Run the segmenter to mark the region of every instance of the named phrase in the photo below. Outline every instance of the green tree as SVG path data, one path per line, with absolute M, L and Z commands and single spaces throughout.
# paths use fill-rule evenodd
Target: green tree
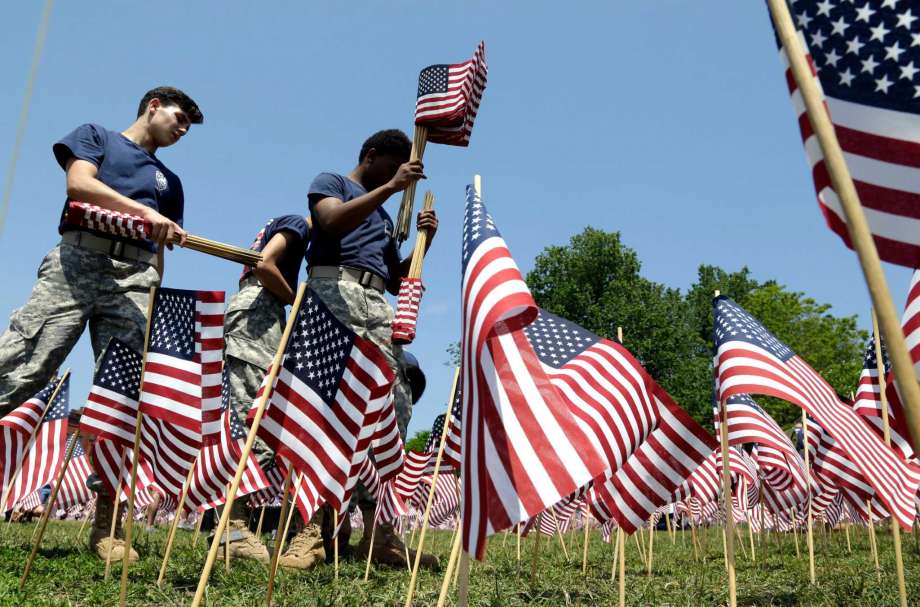
M 406 451 L 423 451 L 427 444 L 430 434 L 430 430 L 422 430 L 415 433 L 411 438 L 406 441 L 405 446 Z

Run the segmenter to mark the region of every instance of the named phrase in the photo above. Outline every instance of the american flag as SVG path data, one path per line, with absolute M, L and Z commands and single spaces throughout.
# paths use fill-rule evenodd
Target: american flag
M 399 495 L 405 499 L 411 498 L 414 493 L 432 458 L 432 452 L 409 451 L 406 458 L 406 462 L 401 472 L 395 477 L 394 484 L 395 489 Z
M 716 352 L 714 366 L 717 371 L 719 398 L 724 400 L 738 393 L 765 394 L 786 400 L 803 408 L 824 427 L 844 451 L 851 457 L 902 526 L 909 530 L 915 517 L 914 496 L 920 486 L 920 471 L 903 463 L 891 449 L 884 444 L 864 421 L 849 407 L 840 402 L 832 387 L 804 361 L 734 302 L 723 296 L 714 299 L 714 325 Z
M 920 380 L 920 270 L 915 270 L 912 276 L 907 300 L 902 318 L 902 328 L 914 367 L 915 374 Z M 892 432 L 892 444 L 902 455 L 915 454 L 917 450 L 913 448 L 912 439 L 906 425 L 906 417 L 903 411 L 903 405 L 893 376 L 890 372 L 886 379 L 886 394 L 889 406 L 889 421 Z M 895 434 L 904 441 L 899 445 L 895 445 Z
M 307 509 L 305 520 L 309 520 L 322 503 L 328 503 L 340 512 L 349 499 L 381 414 L 389 398 L 394 375 L 382 354 L 375 345 L 355 334 L 335 317 L 321 300 L 308 287 L 295 314 L 293 331 L 284 351 L 284 358 L 259 428 L 259 434 L 276 453 L 291 462 L 294 469 L 301 474 Z
M 419 75 L 415 124 L 428 127 L 428 140 L 437 143 L 464 146 L 468 145 L 471 133 L 486 83 L 488 69 L 485 59 L 484 42 L 480 42 L 471 59 L 459 64 L 438 64 L 424 68 Z
M 395 481 L 389 481 L 380 484 L 376 497 L 377 507 L 375 515 L 377 524 L 387 524 L 392 525 L 401 517 L 409 514 L 409 509 L 403 497 L 397 491 L 395 485 Z
M 85 483 L 92 470 L 88 457 L 76 435 L 70 439 L 77 441 L 67 469 L 63 477 L 55 505 L 56 508 L 67 508 L 88 502 L 94 495 Z
M 398 428 L 392 392 L 386 404 L 371 440 L 371 449 L 374 464 L 381 481 L 385 482 L 394 478 L 403 469 L 405 458 L 405 448 Z
M 395 344 L 410 344 L 415 339 L 419 308 L 424 288 L 420 278 L 402 277 L 397 300 L 397 305 L 392 326 L 392 338 Z
M 685 500 L 689 503 L 690 498 L 702 503 L 717 501 L 721 488 L 721 468 L 717 466 L 717 457 L 720 463 L 720 450 L 714 450 L 676 490 L 672 501 Z
M 450 420 L 445 441 L 440 471 L 446 471 L 460 469 L 462 437 L 462 389 L 458 386 L 455 391 Z M 437 453 L 445 421 L 445 414 L 439 414 L 435 420 L 424 451 Z
M 445 524 L 454 518 L 458 511 L 459 505 L 459 481 L 453 474 L 444 474 L 439 472 L 437 479 L 434 484 L 434 490 L 431 511 L 429 517 L 429 522 L 432 527 L 438 527 Z M 427 492 L 431 490 L 431 482 L 434 476 L 425 476 L 420 487 L 426 487 L 426 501 L 427 499 Z M 423 509 L 426 504 L 420 505 Z
M 22 511 L 30 511 L 42 505 L 40 490 L 35 490 L 27 495 L 17 502 L 15 509 Z
M 0 421 L 1 434 L 0 453 L 3 457 L 0 461 L 3 471 L 3 484 L 0 491 L 4 490 L 9 486 L 13 475 L 23 457 L 23 451 L 32 436 L 36 431 L 51 397 L 61 378 L 55 377 L 49 384 L 34 396 L 5 416 Z M 57 402 L 64 397 L 63 392 L 67 388 L 66 384 L 56 398 Z
M 80 226 L 99 231 L 137 240 L 147 239 L 147 235 L 150 225 L 139 216 L 115 211 L 86 203 L 74 201 L 69 201 L 65 221 L 69 225 Z
M 102 439 L 111 440 L 124 447 L 132 446 L 136 423 L 142 360 L 142 356 L 126 344 L 116 338 L 112 338 L 107 346 L 95 375 L 80 421 L 80 431 Z
M 729 444 L 739 446 L 749 443 L 769 446 L 793 457 L 798 455 L 790 440 L 774 419 L 747 394 L 735 394 L 727 399 L 725 404 L 728 421 L 728 434 Z M 720 431 L 720 420 L 717 403 L 715 409 L 715 425 L 717 436 Z
M 920 49 L 909 1 L 898 4 L 895 0 L 870 0 L 862 3 L 822 0 L 796 0 L 793 11 L 800 37 L 810 55 L 832 121 L 881 258 L 886 261 L 914 268 L 920 266 L 920 177 L 917 171 L 920 161 Z M 850 246 L 845 219 L 837 195 L 833 192 L 821 149 L 807 117 L 803 99 L 787 66 L 786 79 L 792 98 L 822 211 L 830 228 Z M 785 54 L 781 51 L 784 64 L 788 65 Z
M 853 410 L 865 419 L 880 437 L 884 438 L 884 427 L 878 368 L 874 339 L 870 339 L 863 360 L 863 367 L 859 378 L 853 406 Z M 902 433 L 907 431 L 898 421 L 889 402 L 888 420 L 892 447 L 902 460 L 913 460 L 913 452 L 910 443 Z M 881 346 L 883 362 L 882 368 L 886 378 L 890 380 L 890 365 L 883 340 Z
M 223 372 L 222 391 L 222 429 L 219 442 L 203 447 L 197 459 L 188 489 L 187 498 L 190 507 L 202 511 L 226 503 L 226 488 L 234 479 L 248 432 L 230 405 L 229 373 L 226 367 Z M 243 496 L 269 487 L 269 482 L 265 475 L 254 454 L 250 452 L 246 463 L 246 467 L 237 492 L 237 499 Z
M 158 289 L 155 296 L 140 398 L 140 408 L 143 415 L 141 433 L 141 460 L 150 469 L 154 481 L 166 494 L 177 496 L 202 447 L 219 440 L 221 425 L 221 374 L 223 342 L 223 311 L 224 291 L 194 291 L 171 289 Z
M 262 468 L 267 482 L 266 487 L 250 494 L 248 498 L 248 503 L 251 508 L 258 508 L 264 506 L 274 505 L 278 502 L 283 489 L 286 472 L 286 468 L 278 464 L 277 458 Z
M 12 480 L 4 506 L 7 511 L 23 497 L 56 479 L 63 463 L 68 425 L 69 401 L 69 374 L 63 380 L 60 389 L 37 428 L 34 441 L 28 451 L 24 453 L 19 473 Z M 45 394 L 46 387 L 36 398 L 50 398 L 51 390 Z M 12 460 L 6 460 L 6 467 L 15 464 Z M 22 408 L 20 407 L 3 419 L 5 420 Z
M 604 471 L 606 465 L 546 375 L 521 328 L 537 317 L 537 307 L 503 240 L 473 186 L 468 186 L 462 245 L 461 334 L 462 417 L 463 543 L 465 550 L 480 560 L 484 555 L 486 536 L 526 521 L 584 485 Z

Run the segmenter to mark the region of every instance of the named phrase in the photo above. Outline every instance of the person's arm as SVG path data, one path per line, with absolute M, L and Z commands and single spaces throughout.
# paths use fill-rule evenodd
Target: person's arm
M 347 233 L 359 225 L 394 193 L 404 190 L 413 182 L 424 178 L 423 165 L 419 160 L 402 164 L 389 182 L 363 195 L 346 202 L 334 197 L 325 197 L 315 202 L 312 208 L 313 214 L 319 226 L 323 231 L 338 235 Z
M 295 297 L 295 293 L 284 278 L 278 266 L 286 251 L 292 246 L 297 238 L 294 233 L 285 230 L 274 235 L 262 250 L 262 259 L 253 270 L 254 274 L 265 289 L 266 288 L 281 301 L 286 304 L 293 304 Z
M 186 232 L 175 223 L 158 212 L 119 193 L 97 178 L 98 168 L 91 162 L 72 157 L 65 163 L 67 196 L 73 200 L 90 203 L 111 210 L 140 216 L 152 226 L 150 239 L 158 244 L 161 249 L 164 244 L 171 249 L 173 239 L 178 239 L 180 245 L 185 243 Z M 162 265 L 160 269 L 162 276 Z
M 434 209 L 426 211 L 419 211 L 417 218 L 417 231 L 428 230 L 428 236 L 426 241 L 424 254 L 426 254 L 430 247 L 435 236 L 438 226 L 438 220 Z M 408 276 L 411 264 L 412 255 L 410 255 L 401 261 L 400 266 L 400 277 Z

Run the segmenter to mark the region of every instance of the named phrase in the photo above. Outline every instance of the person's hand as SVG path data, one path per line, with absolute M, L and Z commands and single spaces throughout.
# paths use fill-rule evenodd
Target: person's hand
M 411 184 L 421 179 L 425 179 L 423 163 L 420 159 L 402 164 L 399 168 L 396 173 L 390 181 L 389 184 L 394 191 L 403 191 Z
M 438 220 L 435 212 L 433 209 L 420 211 L 417 216 L 417 222 L 416 227 L 419 232 L 427 230 L 429 243 L 433 239 L 438 227 Z
M 187 233 L 177 224 L 151 208 L 145 215 L 144 219 L 149 225 L 148 238 L 156 243 L 160 248 L 165 244 L 171 251 L 175 242 L 181 246 L 186 242 Z

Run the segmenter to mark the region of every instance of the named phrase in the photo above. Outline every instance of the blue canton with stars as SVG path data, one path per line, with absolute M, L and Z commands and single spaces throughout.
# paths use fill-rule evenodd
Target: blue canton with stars
M 435 419 L 424 450 L 428 452 L 433 452 L 438 448 L 446 416 L 445 414 L 439 414 Z
M 112 338 L 107 347 L 100 365 L 95 375 L 93 384 L 122 395 L 135 401 L 139 399 L 139 388 L 141 376 L 142 357 L 128 345 L 116 338 Z
M 861 104 L 903 112 L 920 113 L 920 7 L 910 0 L 798 0 L 793 3 L 793 16 L 809 47 L 825 94 L 831 97 Z
M 723 296 L 714 299 L 714 346 L 716 350 L 725 343 L 741 341 L 760 347 L 784 362 L 795 356 L 794 352 L 774 336 L 759 322 L 732 300 Z
M 877 360 L 874 342 L 874 336 L 870 336 L 864 356 L 863 365 L 863 369 L 871 371 L 873 374 L 877 374 Z M 890 370 L 890 363 L 883 338 L 880 342 L 880 347 L 883 359 L 883 368 L 886 375 Z
M 727 399 L 727 404 L 738 405 L 743 405 L 753 409 L 759 413 L 764 414 L 763 410 L 752 398 L 749 394 L 736 394 Z
M 149 341 L 148 351 L 192 361 L 195 352 L 195 321 L 196 291 L 161 288 L 156 293 L 153 312 L 153 321 Z
M 69 384 L 70 378 L 68 374 L 51 406 L 48 410 L 42 423 L 46 423 L 59 420 L 67 417 L 69 412 Z
M 462 274 L 465 275 L 468 262 L 476 248 L 488 238 L 495 237 L 502 238 L 491 216 L 487 211 L 473 185 L 468 185 L 467 188 L 462 240 Z
M 446 93 L 448 89 L 449 67 L 447 64 L 435 64 L 422 69 L 419 75 L 417 98 L 426 95 L 440 93 Z
M 283 366 L 322 397 L 326 404 L 332 404 L 354 341 L 354 333 L 336 318 L 319 298 L 308 288 L 305 293 L 301 304 L 284 358 Z
M 600 337 L 567 320 L 541 309 L 535 321 L 524 328 L 524 332 L 541 362 L 545 365 L 558 369 L 599 341 Z

